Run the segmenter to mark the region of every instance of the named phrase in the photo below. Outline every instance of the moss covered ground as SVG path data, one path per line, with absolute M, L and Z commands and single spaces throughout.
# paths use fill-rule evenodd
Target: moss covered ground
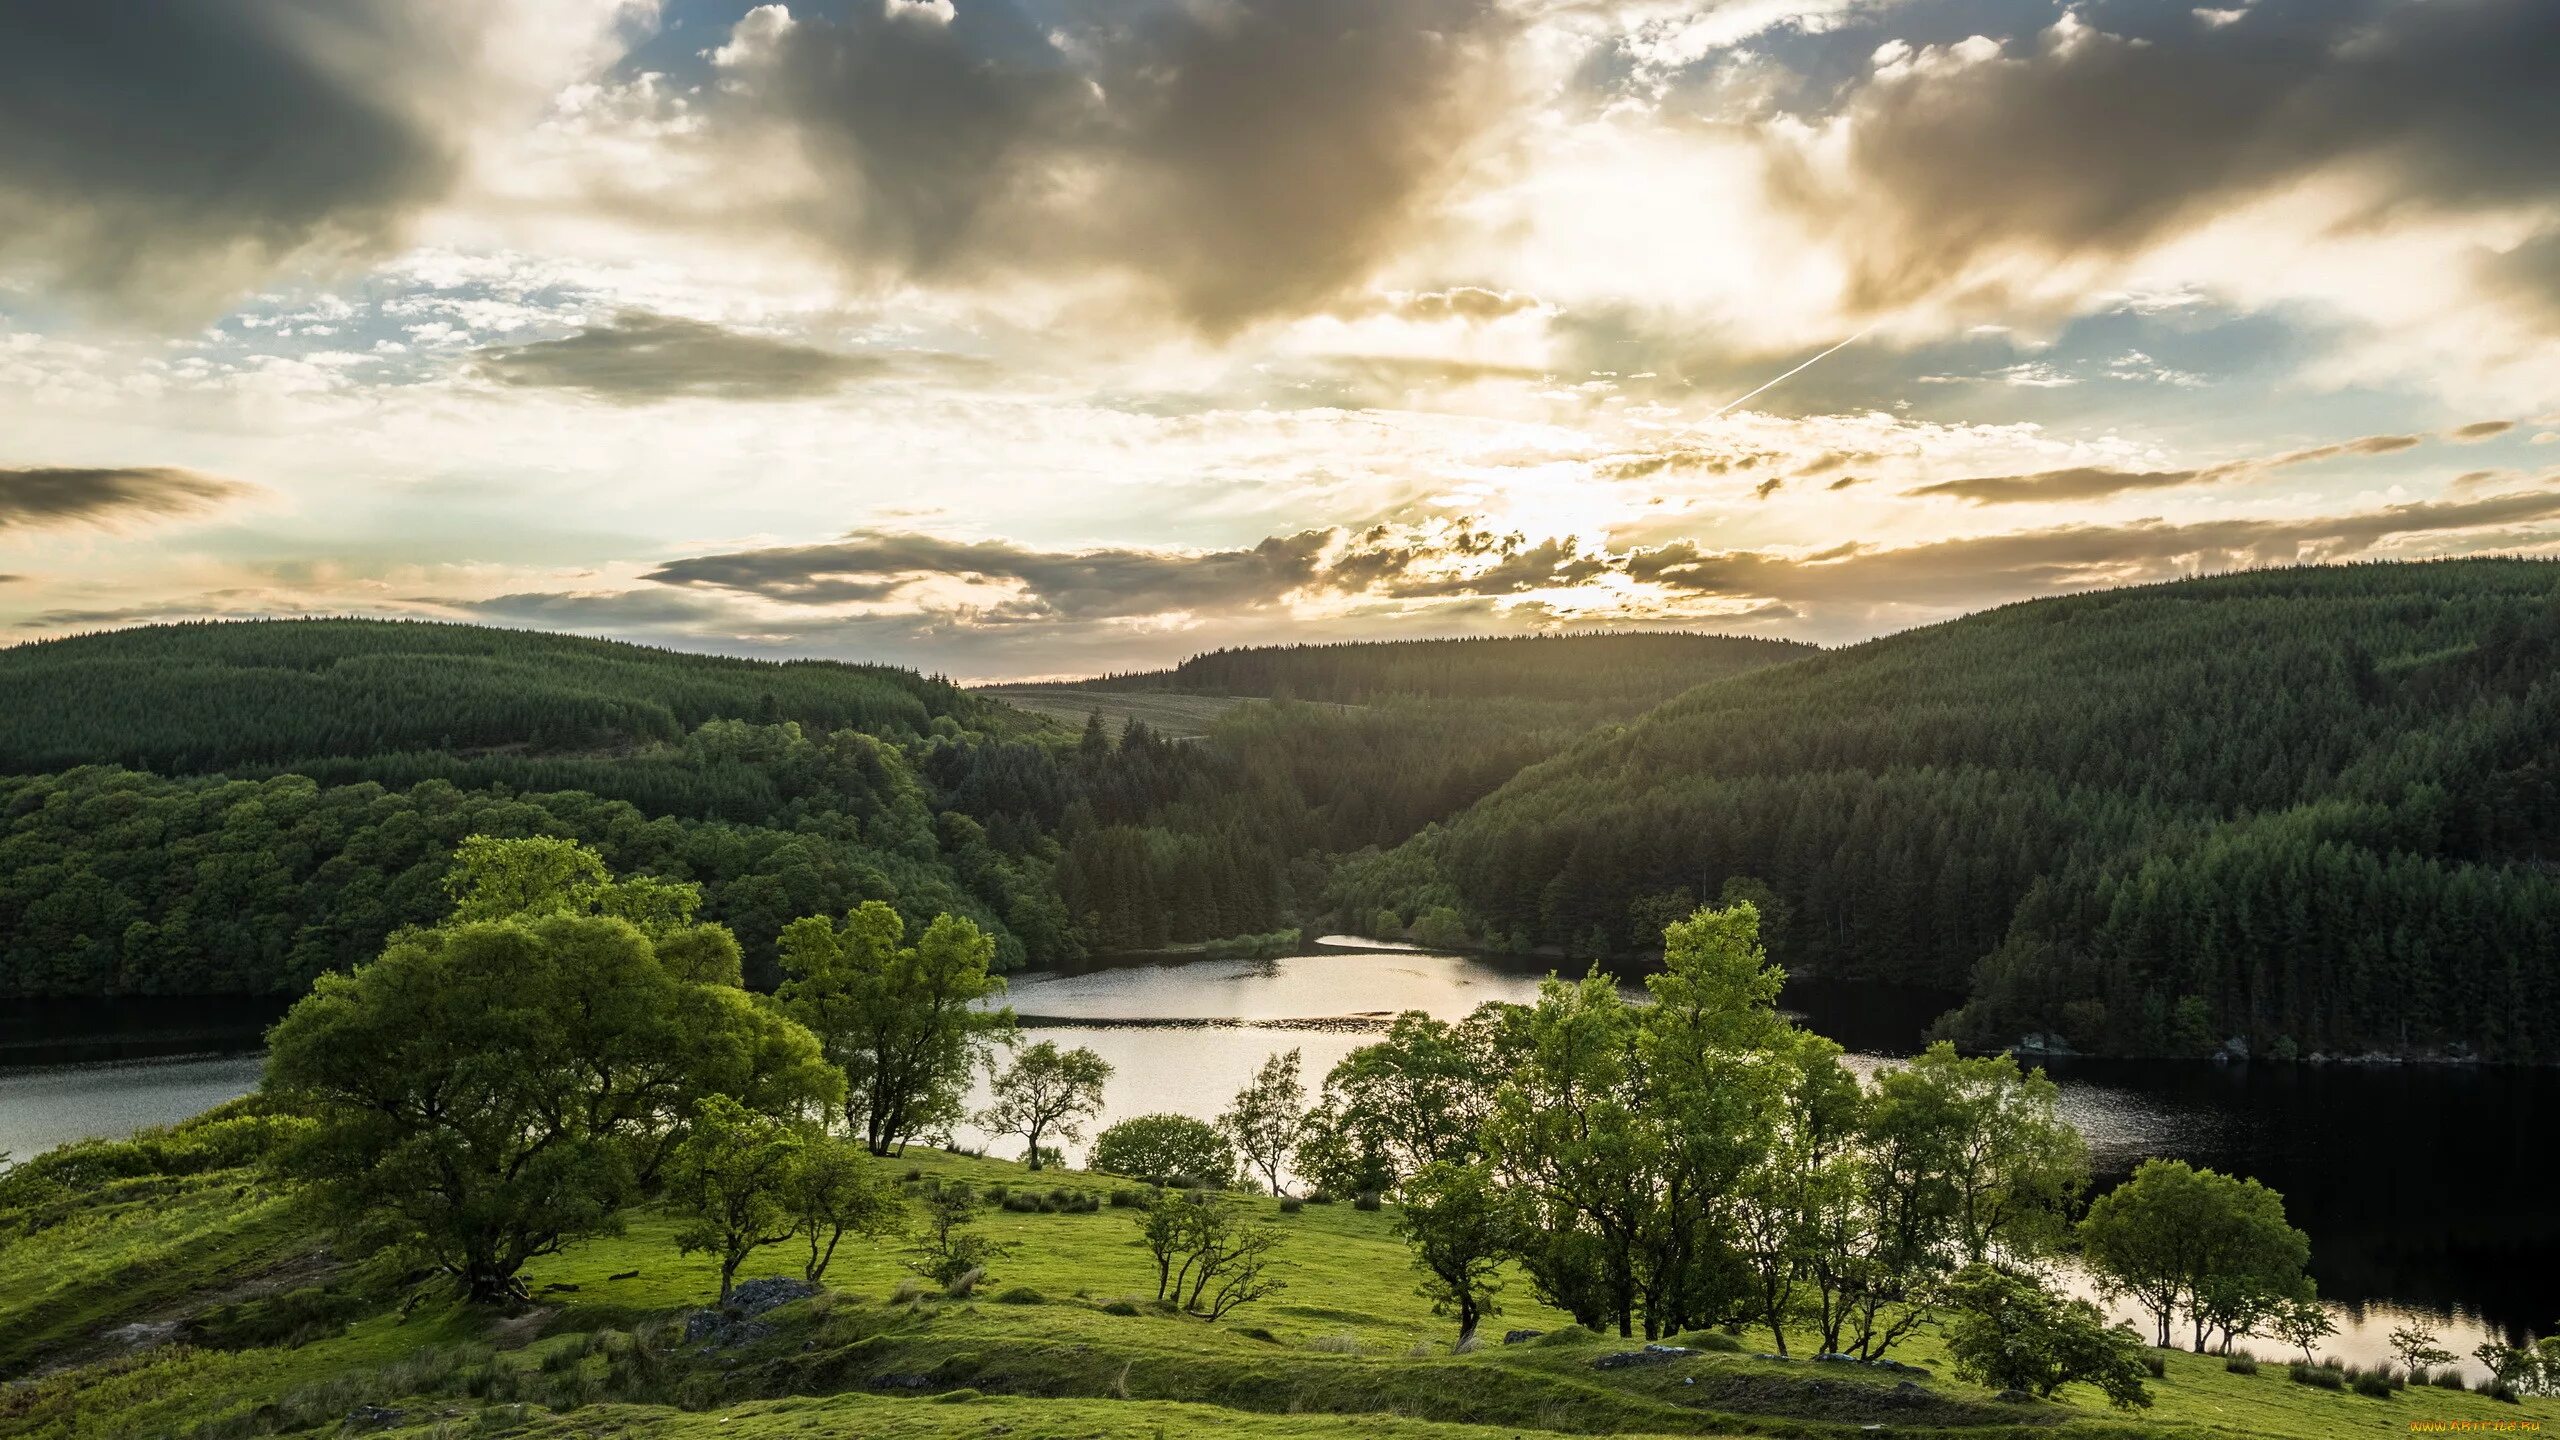
M 2046 1403 L 2010 1404 L 1955 1378 L 1932 1334 L 1897 1352 L 1926 1376 L 1763 1357 L 1766 1333 L 1690 1338 L 1705 1353 L 1664 1364 L 1601 1371 L 1591 1362 L 1632 1342 L 1577 1331 L 1514 1284 L 1488 1338 L 1509 1327 L 1548 1331 L 1540 1340 L 1452 1355 L 1453 1327 L 1422 1300 L 1389 1212 L 1252 1200 L 1288 1231 L 1281 1293 L 1212 1325 L 1155 1306 L 1151 1266 L 1126 1208 L 1080 1213 L 989 1212 L 984 1228 L 1018 1246 L 968 1298 L 921 1293 L 894 1248 L 847 1249 L 820 1294 L 687 1339 L 686 1322 L 717 1290 L 709 1260 L 678 1255 L 666 1217 L 635 1211 L 623 1235 L 584 1242 L 531 1268 L 536 1304 L 511 1317 L 473 1310 L 320 1247 L 283 1198 L 241 1171 L 120 1181 L 80 1200 L 66 1220 L 0 1244 L 0 1436 L 122 1440 L 267 1434 L 755 1439 L 786 1436 L 1275 1437 L 1805 1436 L 2266 1436 L 2289 1440 L 2409 1433 L 2414 1421 L 2527 1422 L 2560 1429 L 2560 1404 L 2506 1404 L 2465 1392 L 2408 1389 L 2382 1399 L 2291 1384 L 2281 1364 L 2240 1376 L 2217 1358 L 2165 1351 L 2152 1409 L 2126 1414 L 2079 1386 Z M 1029 1176 L 1016 1164 L 920 1152 L 887 1165 L 948 1181 L 1109 1192 L 1118 1182 L 1076 1173 Z M 796 1275 L 799 1257 L 786 1245 L 750 1261 L 748 1276 Z

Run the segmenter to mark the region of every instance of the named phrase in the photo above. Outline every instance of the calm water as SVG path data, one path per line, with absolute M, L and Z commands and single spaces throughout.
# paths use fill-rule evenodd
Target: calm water
M 2311 1235 L 2320 1290 L 2338 1304 L 2342 1335 L 2323 1349 L 2358 1361 L 2384 1358 L 2386 1333 L 2414 1313 L 2431 1317 L 2454 1350 L 2467 1351 L 2491 1327 L 2517 1339 L 2560 1322 L 2560 1207 L 2551 1178 L 2549 1117 L 2560 1104 L 2560 1071 L 2179 1064 L 2078 1060 L 2053 1062 L 2068 1114 L 2090 1137 L 2103 1184 L 2114 1183 L 2146 1155 L 2174 1156 L 2260 1179 L 2284 1193 L 2292 1220 Z M 1113 1064 L 1105 1119 L 1162 1110 L 1212 1117 L 1270 1053 L 1298 1048 L 1311 1083 L 1405 1008 L 1453 1019 L 1488 1001 L 1532 998 L 1545 963 L 1454 957 L 1341 940 L 1313 954 L 1263 960 L 1140 963 L 1014 976 L 1007 999 L 1040 1038 L 1092 1048 Z M 100 1012 L 28 1011 L 0 1026 L 0 1067 L 0 1149 L 23 1157 L 57 1142 L 176 1120 L 255 1085 L 256 1059 L 240 1053 L 147 1061 L 139 1056 L 251 1046 L 276 1007 L 251 1005 L 223 1015 L 190 1005 Z M 1952 1000 L 1942 993 L 1842 983 L 1792 984 L 1784 1002 L 1870 1069 L 1914 1050 L 1925 1025 Z

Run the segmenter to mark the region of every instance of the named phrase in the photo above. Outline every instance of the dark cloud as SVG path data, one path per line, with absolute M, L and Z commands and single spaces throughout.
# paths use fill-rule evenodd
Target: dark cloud
M 708 323 L 633 311 L 567 338 L 475 351 L 472 368 L 493 381 L 509 387 L 567 389 L 618 403 L 642 403 L 683 397 L 740 400 L 780 400 L 812 397 L 901 369 L 957 369 L 968 363 L 949 356 L 912 353 L 846 353 L 781 339 L 738 332 Z
M 455 171 L 450 150 L 393 97 L 448 80 L 457 49 L 438 11 L 393 0 L 224 0 L 210 5 L 179 0 L 15 0 L 0 7 L 0 262 L 31 263 L 51 281 L 140 313 L 167 314 L 213 303 L 296 255 L 375 253 L 394 243 L 406 214 L 443 191 Z
M 796 605 L 834 605 L 883 601 L 923 577 L 947 576 L 1019 585 L 1022 595 L 988 607 L 992 619 L 1095 619 L 1248 607 L 1273 601 L 1314 579 L 1318 555 L 1335 532 L 1311 531 L 1264 540 L 1251 548 L 1198 554 L 1122 549 L 1063 552 L 1038 551 L 1004 541 L 959 541 L 915 533 L 862 532 L 828 544 L 727 553 L 669 562 L 644 577 L 662 584 L 724 590 Z
M 791 218 L 863 270 L 923 278 L 990 273 L 1074 274 L 1107 267 L 1162 293 L 1179 314 L 1211 332 L 1319 305 L 1360 280 L 1402 239 L 1451 175 L 1476 130 L 1499 112 L 1503 16 L 1495 0 L 1234 0 L 1214 5 L 1075 0 L 1038 24 L 1006 4 L 936 7 L 886 0 L 784 25 L 768 10 L 742 21 L 726 66 L 758 118 L 779 124 L 827 180 L 827 198 Z
M 1845 476 L 1829 483 L 1825 488 L 1830 491 L 1840 491 L 1859 484 L 1865 483 L 1868 477 L 1854 476 Z
M 1229 615 L 1268 608 L 1297 592 L 1407 600 L 1502 596 L 1585 584 L 1610 572 L 1617 563 L 1568 536 L 1538 539 L 1462 525 L 1427 531 L 1381 524 L 1360 532 L 1321 528 L 1266 538 L 1251 547 L 1198 553 L 1120 548 L 1047 552 L 1005 541 L 962 541 L 908 532 L 859 532 L 826 544 L 723 553 L 669 562 L 644 577 L 661 584 L 754 596 L 801 607 L 872 604 L 904 598 L 918 582 L 937 577 L 1010 585 L 1018 592 L 972 607 L 928 596 L 918 603 L 969 613 L 975 623 L 1102 621 L 1181 612 Z
M 0 469 L 0 529 L 88 523 L 112 525 L 135 519 L 174 517 L 202 512 L 254 493 L 254 488 L 234 481 L 169 467 L 115 467 L 93 468 L 48 467 Z
M 2510 420 L 2492 420 L 2465 424 L 2447 433 L 2447 438 L 2460 443 L 2471 443 L 2500 436 L 2515 428 L 2517 422 Z
M 1884 72 L 1854 91 L 1845 108 L 1849 176 L 1845 195 L 1796 157 L 1777 162 L 1779 190 L 1837 225 L 1854 258 L 1853 300 L 1878 307 L 1938 291 L 1961 279 L 1976 260 L 2006 251 L 2045 257 L 2129 254 L 2224 210 L 2320 171 L 2354 168 L 2383 179 L 2394 207 L 2465 211 L 2548 203 L 2560 193 L 2560 85 L 2552 84 L 2549 58 L 2560 51 L 2560 7 L 2547 0 L 2261 0 L 2228 24 L 2182 6 L 2144 14 L 2139 35 L 2111 34 L 2078 19 L 2040 35 L 2013 37 L 2000 58 L 1962 61 L 1941 50 Z

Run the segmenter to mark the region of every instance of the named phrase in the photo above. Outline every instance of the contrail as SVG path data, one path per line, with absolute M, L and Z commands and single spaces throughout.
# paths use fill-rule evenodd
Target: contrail
M 1744 395 L 1712 412 L 1708 418 L 1715 418 L 1754 398 L 1867 335 L 1876 326 L 1872 325 L 1826 349 Z

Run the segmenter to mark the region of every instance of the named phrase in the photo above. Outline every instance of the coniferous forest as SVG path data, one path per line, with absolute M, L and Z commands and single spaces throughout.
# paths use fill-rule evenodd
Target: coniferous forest
M 1761 903 L 1773 956 L 1797 972 L 1964 990 L 1943 1031 L 1978 1047 L 2041 1031 L 2083 1051 L 2202 1055 L 2236 1038 L 2262 1053 L 2434 1052 L 2522 1062 L 2560 1059 L 2560 806 L 2549 759 L 2560 736 L 2560 565 L 2515 559 L 2263 571 L 2021 604 L 1835 651 L 1718 636 L 1622 635 L 1231 650 L 1092 687 L 1250 696 L 1195 740 L 1054 724 L 943 682 L 884 667 L 743 661 L 474 626 L 332 620 L 156 627 L 0 651 L 0 989 L 9 996 L 295 992 L 437 914 L 447 857 L 466 834 L 567 836 L 595 846 L 616 870 L 690 881 L 746 948 L 749 981 L 770 984 L 783 923 L 883 900 L 917 928 L 946 912 L 980 923 L 1007 969 L 1324 924 L 1582 961 L 1643 955 L 1668 917 L 1737 894 Z

